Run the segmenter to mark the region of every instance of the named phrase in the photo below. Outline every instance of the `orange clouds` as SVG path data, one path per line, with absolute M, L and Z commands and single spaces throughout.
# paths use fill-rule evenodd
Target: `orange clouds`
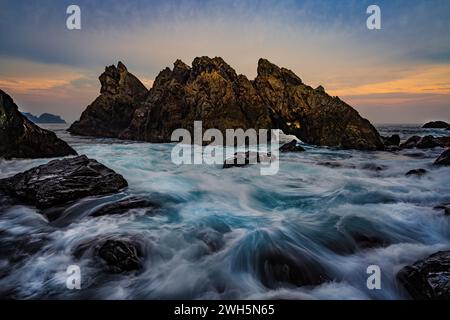
M 400 93 L 417 94 L 427 94 L 431 93 L 436 94 L 450 94 L 450 65 L 431 65 L 429 66 L 414 67 L 412 71 L 402 75 L 397 79 L 366 84 L 359 86 L 349 87 L 344 89 L 330 90 L 332 95 L 345 96 L 377 95 L 384 94 Z M 389 69 L 385 71 L 389 74 Z

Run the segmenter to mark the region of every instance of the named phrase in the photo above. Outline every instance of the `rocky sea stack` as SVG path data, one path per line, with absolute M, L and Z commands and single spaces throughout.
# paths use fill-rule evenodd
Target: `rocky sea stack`
M 330 146 L 348 149 L 375 150 L 382 149 L 384 145 L 376 129 L 353 108 L 338 98 L 328 95 L 322 86 L 315 89 L 303 83 L 301 79 L 291 71 L 277 66 L 264 59 L 259 60 L 257 78 L 252 81 L 239 74 L 221 58 L 198 57 L 194 60 L 191 67 L 177 59 L 173 69 L 166 68 L 158 75 L 152 88 L 147 92 L 144 86 L 119 63 L 118 67 L 109 66 L 99 79 L 102 85 L 101 94 L 86 110 L 79 121 L 73 124 L 69 131 L 74 134 L 98 136 L 153 142 L 170 142 L 172 133 L 175 129 L 182 128 L 193 131 L 193 121 L 202 120 L 204 129 L 216 128 L 222 131 L 226 129 L 281 129 L 287 134 L 293 134 L 306 143 L 323 146 Z
M 113 65 L 105 68 L 105 71 L 99 78 L 101 85 L 100 95 L 86 109 L 82 114 L 80 120 L 76 122 L 67 130 L 73 134 L 86 136 L 117 137 L 128 127 L 132 119 L 134 112 L 144 100 L 147 95 L 148 91 L 144 85 L 133 75 L 129 72 L 123 63 L 119 62 L 117 67 Z
M 52 132 L 41 128 L 34 124 L 18 111 L 18 107 L 10 96 L 0 89 L 0 158 L 4 158 L 8 159 L 15 158 L 45 158 L 58 157 L 72 155 L 76 155 L 76 152 L 67 143 L 60 139 Z

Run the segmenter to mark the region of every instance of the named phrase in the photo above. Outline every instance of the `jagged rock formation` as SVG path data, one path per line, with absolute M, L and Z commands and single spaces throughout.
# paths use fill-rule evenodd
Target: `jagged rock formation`
M 39 166 L 18 174 L 12 177 L 0 180 L 0 191 L 28 204 L 35 206 L 40 209 L 46 209 L 88 196 L 93 196 L 114 193 L 128 186 L 127 181 L 120 175 L 96 161 L 83 156 L 72 158 L 68 158 L 60 160 L 54 160 L 44 165 Z
M 235 71 L 220 58 L 201 57 L 194 60 L 191 68 L 178 59 L 175 63 L 173 71 L 167 68 L 158 75 L 143 107 L 137 111 L 129 128 L 122 134 L 120 138 L 158 142 L 170 142 L 172 132 L 176 129 L 181 128 L 187 129 L 193 132 L 193 125 L 195 120 L 203 120 L 203 129 L 216 128 L 223 132 L 227 129 L 271 128 L 272 125 L 268 110 L 251 82 L 244 75 L 237 75 Z
M 310 144 L 328 146 L 334 146 L 346 149 L 357 149 L 374 150 L 383 148 L 383 144 L 378 133 L 368 120 L 362 118 L 358 112 L 337 97 L 332 97 L 325 93 L 324 88 L 320 86 L 314 89 L 302 83 L 302 80 L 291 71 L 277 66 L 264 59 L 260 59 L 258 65 L 258 75 L 254 82 L 256 88 L 270 110 L 274 124 L 286 133 L 293 134 L 305 142 Z
M 67 143 L 60 139 L 52 132 L 41 128 L 37 126 L 30 121 L 18 111 L 18 107 L 10 96 L 0 89 L 0 158 L 43 158 L 58 157 L 72 155 L 76 155 L 76 152 Z
M 144 100 L 148 92 L 145 87 L 133 74 L 129 73 L 127 69 L 123 63 L 119 62 L 117 68 L 113 65 L 105 68 L 105 71 L 99 78 L 101 85 L 100 95 L 94 101 L 82 114 L 80 120 L 72 124 L 73 125 L 67 130 L 73 134 L 88 136 L 118 137 L 120 133 L 128 127 L 136 110 Z
M 154 142 L 170 142 L 172 133 L 175 129 L 182 128 L 192 131 L 194 120 L 203 120 L 203 129 L 216 128 L 222 131 L 226 129 L 281 129 L 287 134 L 294 134 L 306 143 L 319 145 L 368 150 L 383 149 L 383 143 L 376 129 L 355 110 L 337 97 L 330 97 L 320 85 L 316 90 L 304 84 L 292 71 L 277 66 L 264 59 L 260 59 L 258 66 L 258 75 L 254 81 L 250 81 L 243 75 L 239 75 L 221 58 L 200 57 L 194 60 L 191 67 L 179 60 L 175 62 L 173 70 L 166 68 L 157 77 L 153 86 L 138 109 L 135 104 L 127 110 L 136 109 L 127 129 L 121 131 L 125 126 L 125 120 L 119 128 L 108 121 L 94 117 L 97 108 L 104 109 L 94 102 L 83 114 L 80 123 L 85 123 L 86 129 L 81 131 L 94 135 L 113 136 L 121 138 Z M 97 128 L 87 128 L 93 126 L 110 128 L 111 130 L 101 130 L 111 135 L 101 134 Z M 77 134 L 79 124 L 74 124 L 70 131 Z

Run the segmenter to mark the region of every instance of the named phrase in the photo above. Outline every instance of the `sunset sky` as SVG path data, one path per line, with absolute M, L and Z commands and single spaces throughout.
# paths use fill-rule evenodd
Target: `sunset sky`
M 0 88 L 10 94 L 22 109 L 36 114 L 49 112 L 61 115 L 69 122 L 76 120 L 87 105 L 98 95 L 100 88 L 98 77 L 106 66 L 121 60 L 149 88 L 159 71 L 172 64 L 178 57 L 189 65 L 196 56 L 221 56 L 239 72 L 253 79 L 256 75 L 257 60 L 262 57 L 292 70 L 311 86 L 323 85 L 330 94 L 337 95 L 352 105 L 365 117 L 375 123 L 422 123 L 429 120 L 450 120 L 450 0 L 400 0 L 394 1 L 366 0 L 228 1 L 150 1 L 136 0 L 122 1 L 54 0 L 24 1 L 0 0 Z M 69 31 L 66 27 L 66 7 L 74 3 L 81 7 L 82 30 Z M 380 5 L 382 17 L 382 30 L 367 30 L 366 25 L 366 8 L 372 4 Z

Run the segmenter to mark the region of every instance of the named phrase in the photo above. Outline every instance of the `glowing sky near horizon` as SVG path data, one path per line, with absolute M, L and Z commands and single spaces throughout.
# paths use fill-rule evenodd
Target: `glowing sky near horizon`
M 179 58 L 189 64 L 197 55 L 222 56 L 237 72 L 255 78 L 258 58 L 264 57 L 277 64 L 292 70 L 311 86 L 323 85 L 330 94 L 337 95 L 355 107 L 364 116 L 376 123 L 404 122 L 417 123 L 435 119 L 450 120 L 450 1 L 444 0 L 415 1 L 315 0 L 293 1 L 220 1 L 195 0 L 175 1 L 149 1 L 137 0 L 123 1 L 63 0 L 20 1 L 2 0 L 0 4 L 0 87 L 11 95 L 23 110 L 38 114 L 45 112 L 60 114 L 69 121 L 76 120 L 88 104 L 98 95 L 100 86 L 97 78 L 106 66 L 121 60 L 149 88 L 158 73 Z M 78 4 L 82 11 L 82 31 L 70 31 L 66 29 L 66 9 L 69 4 Z M 366 28 L 366 8 L 371 4 L 378 4 L 382 11 L 382 30 L 371 31 Z

